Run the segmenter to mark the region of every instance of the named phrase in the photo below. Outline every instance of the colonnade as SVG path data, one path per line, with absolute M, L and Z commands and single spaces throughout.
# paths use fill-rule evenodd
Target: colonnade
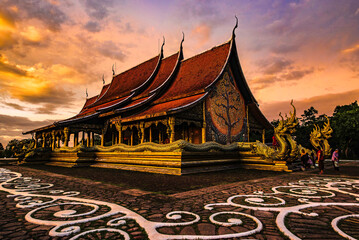
M 40 147 L 39 143 L 41 143 L 41 147 L 45 148 L 46 147 L 50 147 L 53 151 L 55 148 L 59 148 L 62 146 L 69 147 L 69 143 L 71 138 L 73 139 L 73 147 L 74 147 L 78 146 L 82 141 L 82 144 L 88 147 L 91 147 L 95 145 L 94 139 L 95 133 L 92 131 L 80 131 L 70 132 L 70 128 L 66 127 L 64 129 L 60 130 L 54 130 L 45 132 L 45 131 L 40 133 L 36 133 L 34 138 L 35 142 L 35 148 Z M 79 136 L 81 132 L 82 138 L 80 141 Z
M 131 146 L 148 142 L 163 144 L 171 143 L 178 139 L 182 139 L 192 143 L 202 143 L 206 141 L 205 129 L 206 125 L 197 121 L 189 121 L 177 119 L 171 117 L 166 119 L 143 122 L 131 123 L 123 123 L 120 121 L 114 121 L 110 123 L 105 123 L 102 129 L 93 127 L 89 131 L 89 127 L 81 126 L 74 127 L 70 129 L 70 127 L 66 127 L 62 129 L 44 131 L 35 133 L 35 147 L 51 147 L 52 150 L 62 147 L 70 147 L 68 143 L 72 142 L 71 147 L 76 147 L 81 143 L 87 147 L 93 147 L 95 144 L 95 134 L 101 132 L 101 146 L 119 144 L 126 144 Z

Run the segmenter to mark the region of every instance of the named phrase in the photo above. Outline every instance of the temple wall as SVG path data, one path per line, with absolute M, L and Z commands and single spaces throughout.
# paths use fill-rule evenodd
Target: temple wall
M 156 173 L 175 175 L 180 175 L 223 170 L 239 168 L 257 169 L 279 171 L 289 171 L 287 167 L 283 161 L 276 162 L 263 159 L 261 157 L 251 153 L 250 149 L 245 149 L 239 153 L 237 152 L 145 152 L 73 152 L 69 153 L 59 152 L 51 152 L 46 161 L 42 160 L 42 164 L 65 167 L 92 167 L 109 168 Z M 29 159 L 23 164 L 39 163 L 39 159 Z
M 233 76 L 229 69 L 227 67 L 222 77 L 216 84 L 210 94 L 206 99 L 205 103 L 206 129 L 206 141 L 215 141 L 222 144 L 244 141 L 246 114 L 246 110 L 244 98 L 235 86 Z

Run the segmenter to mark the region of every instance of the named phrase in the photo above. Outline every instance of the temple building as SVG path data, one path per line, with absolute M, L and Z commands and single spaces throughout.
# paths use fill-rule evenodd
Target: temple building
M 53 150 L 62 146 L 75 147 L 81 142 L 88 147 L 94 146 L 95 134 L 101 137 L 101 146 L 109 146 L 119 144 L 125 144 L 133 146 L 149 142 L 161 144 L 171 143 L 181 139 L 194 144 L 199 144 L 212 141 L 222 144 L 229 144 L 233 142 L 247 142 L 251 134 L 264 135 L 264 130 L 273 128 L 261 111 L 245 79 L 238 57 L 234 29 L 230 40 L 224 43 L 190 58 L 184 59 L 182 43 L 184 39 L 180 42 L 179 51 L 165 58 L 163 52 L 164 42 L 159 54 L 122 73 L 113 75 L 111 83 L 104 85 L 98 95 L 88 98 L 78 114 L 68 119 L 56 122 L 50 125 L 28 131 L 23 134 L 32 134 L 37 147 L 51 147 Z

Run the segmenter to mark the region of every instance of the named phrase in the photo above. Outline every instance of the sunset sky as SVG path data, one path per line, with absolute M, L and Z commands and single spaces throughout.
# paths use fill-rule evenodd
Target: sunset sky
M 289 112 L 291 98 L 298 110 L 297 117 L 312 105 L 319 110 L 319 114 L 332 114 L 335 106 L 349 104 L 359 99 L 359 0 L 339 0 L 270 0 L 196 1 L 158 1 L 94 0 L 0 0 L 0 141 L 4 146 L 13 138 L 26 138 L 31 136 L 23 136 L 21 132 L 43 126 L 52 122 L 70 117 L 78 113 L 85 101 L 87 88 L 90 97 L 98 94 L 102 86 L 102 74 L 108 84 L 112 79 L 112 65 L 116 63 L 116 74 L 126 70 L 158 54 L 160 41 L 165 37 L 164 55 L 168 56 L 178 51 L 183 31 L 185 35 L 184 48 L 184 57 L 187 58 L 227 41 L 235 24 L 234 15 L 238 16 L 239 26 L 235 33 L 239 57 L 246 79 L 264 114 L 270 121 L 277 118 L 279 112 Z

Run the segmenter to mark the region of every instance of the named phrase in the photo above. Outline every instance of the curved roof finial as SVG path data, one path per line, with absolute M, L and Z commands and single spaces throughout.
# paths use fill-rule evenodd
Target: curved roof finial
M 235 14 L 236 22 L 235 27 L 233 29 L 232 34 L 232 38 L 236 37 L 235 36 L 235 30 L 238 26 L 238 19 L 236 15 Z
M 163 35 L 163 42 L 161 46 L 160 54 L 163 54 L 163 48 L 165 44 L 165 38 Z
M 184 41 L 185 35 L 183 31 L 182 30 L 182 35 L 183 35 L 180 45 L 181 50 L 182 49 L 182 45 Z

